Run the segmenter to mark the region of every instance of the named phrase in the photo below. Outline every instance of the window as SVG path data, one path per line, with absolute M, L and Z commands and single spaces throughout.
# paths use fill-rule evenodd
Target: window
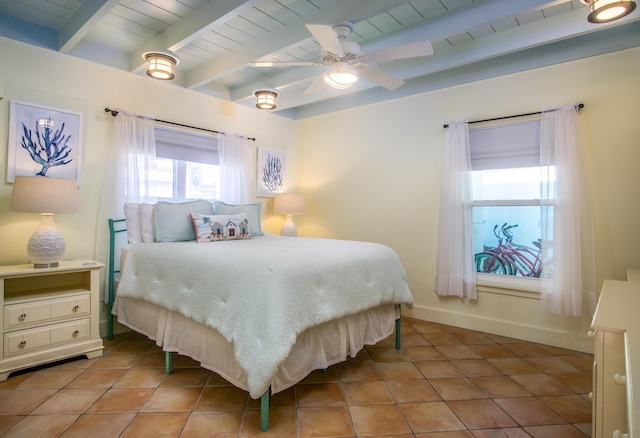
M 220 172 L 217 137 L 210 135 L 198 134 L 191 132 L 160 127 L 155 127 L 154 131 L 156 146 L 156 172 L 157 196 L 159 200 L 172 201 L 181 201 L 193 199 L 214 199 L 219 198 L 219 190 Z
M 488 274 L 526 278 L 540 278 L 544 272 L 541 255 L 541 191 L 550 181 L 543 181 L 545 173 L 540 166 L 540 121 L 526 122 L 485 128 L 471 129 L 469 133 L 471 153 L 472 178 L 474 261 L 479 280 L 483 274 Z

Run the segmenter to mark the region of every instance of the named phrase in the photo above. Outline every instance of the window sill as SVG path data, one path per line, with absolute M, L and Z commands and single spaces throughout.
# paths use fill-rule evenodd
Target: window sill
M 539 279 L 508 276 L 487 274 L 482 274 L 478 273 L 476 276 L 477 288 L 478 292 L 490 293 L 513 296 L 541 300 L 541 283 Z

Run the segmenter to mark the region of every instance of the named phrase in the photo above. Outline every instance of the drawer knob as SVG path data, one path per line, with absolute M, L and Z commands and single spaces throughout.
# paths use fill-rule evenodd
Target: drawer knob
M 75 329 L 77 330 L 74 330 L 73 335 L 75 337 L 77 337 L 79 333 L 79 330 Z
M 79 309 L 79 305 L 76 304 L 76 306 L 75 304 L 72 310 L 75 312 L 77 312 Z
M 27 315 L 26 313 L 21 313 L 19 316 L 19 320 L 24 321 L 26 319 Z
M 595 331 L 593 330 L 589 330 L 587 333 L 588 340 L 589 339 L 594 339 L 595 337 Z
M 621 375 L 617 373 L 613 375 L 613 378 L 614 382 L 618 385 L 626 386 L 626 375 Z
M 629 438 L 629 434 L 627 433 L 623 433 L 619 430 L 615 430 L 612 435 L 613 437 L 614 438 Z
M 22 340 L 19 344 L 20 348 L 24 348 L 27 342 L 25 341 L 27 340 Z
M 592 391 L 588 393 L 588 396 L 589 400 L 593 400 L 593 393 Z

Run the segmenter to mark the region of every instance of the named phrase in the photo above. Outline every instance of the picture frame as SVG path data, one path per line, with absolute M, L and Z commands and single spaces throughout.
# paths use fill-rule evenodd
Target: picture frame
M 279 193 L 284 193 L 286 188 L 286 152 L 267 148 L 258 148 L 257 183 L 257 196 L 266 197 L 272 197 Z
M 75 179 L 78 185 L 80 180 L 80 165 L 83 117 L 82 113 L 12 99 L 10 103 L 10 119 L 7 161 L 7 182 L 13 183 L 16 176 L 43 176 L 60 178 Z

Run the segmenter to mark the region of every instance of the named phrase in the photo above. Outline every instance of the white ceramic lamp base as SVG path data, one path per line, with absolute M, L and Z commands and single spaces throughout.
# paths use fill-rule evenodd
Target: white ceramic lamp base
M 42 222 L 32 235 L 27 244 L 27 252 L 31 263 L 33 263 L 35 268 L 44 268 L 57 267 L 60 259 L 64 254 L 66 248 L 64 239 L 62 234 L 55 226 L 52 213 L 42 213 Z
M 297 230 L 295 225 L 292 219 L 292 215 L 287 213 L 285 222 L 280 232 L 280 235 L 285 236 L 297 237 Z

